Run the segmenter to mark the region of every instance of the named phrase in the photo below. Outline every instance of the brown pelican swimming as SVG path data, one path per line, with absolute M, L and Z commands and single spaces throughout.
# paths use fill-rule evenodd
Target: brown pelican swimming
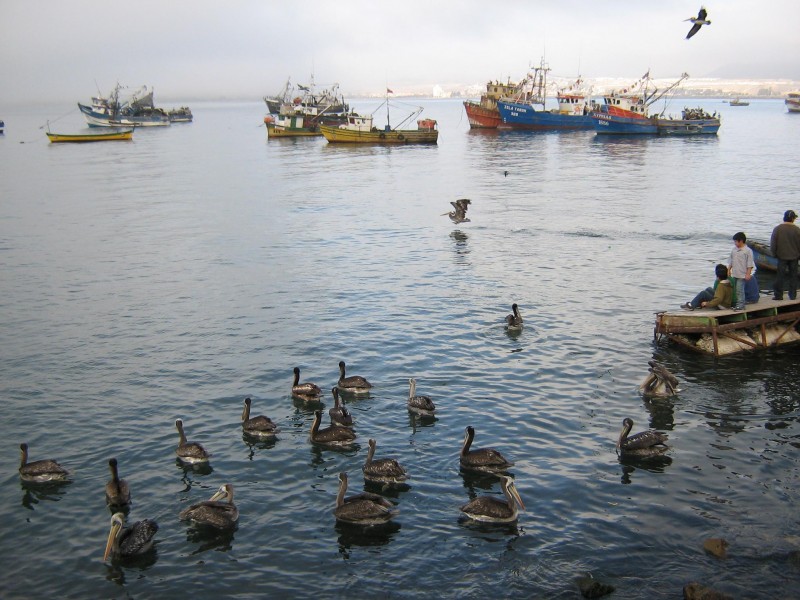
M 54 460 L 47 459 L 35 461 L 28 463 L 28 447 L 27 443 L 20 443 L 21 455 L 21 463 L 19 469 L 20 476 L 23 481 L 38 483 L 66 481 L 69 474 L 67 470 L 62 467 Z
M 406 470 L 394 459 L 390 458 L 385 458 L 373 460 L 377 442 L 373 439 L 368 439 L 369 451 L 364 465 L 362 470 L 366 481 L 388 485 L 395 485 L 402 484 L 408 477 Z
M 321 388 L 315 384 L 308 382 L 300 384 L 300 371 L 299 367 L 294 367 L 294 380 L 291 392 L 292 396 L 297 399 L 302 401 L 311 402 L 319 401 L 322 394 Z
M 244 401 L 244 409 L 242 415 L 242 428 L 245 435 L 260 439 L 274 439 L 278 430 L 277 425 L 268 417 L 261 415 L 250 418 L 251 401 L 251 397 L 246 397 Z
M 623 456 L 638 457 L 645 458 L 658 456 L 669 450 L 665 443 L 668 438 L 666 434 L 650 430 L 638 433 L 629 437 L 629 434 L 633 426 L 633 420 L 626 417 L 623 421 L 623 426 L 616 447 L 619 454 Z
M 183 427 L 183 423 L 181 419 L 177 419 L 175 423 L 180 436 L 180 440 L 179 445 L 176 449 L 176 453 L 179 459 L 183 462 L 191 464 L 207 463 L 211 454 L 206 451 L 201 444 L 194 442 L 188 442 L 184 433 Z
M 180 520 L 190 520 L 200 524 L 222 529 L 234 527 L 239 517 L 239 512 L 234 502 L 234 492 L 233 487 L 229 482 L 219 488 L 208 500 L 192 505 L 179 513 Z
M 691 21 L 693 24 L 686 37 L 688 39 L 695 35 L 700 29 L 704 25 L 710 25 L 711 21 L 707 19 L 707 12 L 705 7 L 701 7 L 698 13 L 697 17 L 691 17 L 684 21 Z
M 494 449 L 490 448 L 482 448 L 470 451 L 470 447 L 474 438 L 475 432 L 473 426 L 467 426 L 465 432 L 465 438 L 460 455 L 460 464 L 463 469 L 468 470 L 495 473 L 503 472 L 515 464 L 504 458 L 501 453 Z
M 388 522 L 398 512 L 393 504 L 386 499 L 379 495 L 365 492 L 345 498 L 348 482 L 347 474 L 342 471 L 339 475 L 340 483 L 334 513 L 337 520 L 347 523 L 366 525 L 375 525 Z
M 313 443 L 336 446 L 349 445 L 356 439 L 356 434 L 351 428 L 337 425 L 332 425 L 328 427 L 320 429 L 322 414 L 322 410 L 316 410 L 310 433 L 310 439 Z
M 155 535 L 159 528 L 157 522 L 147 519 L 135 522 L 130 527 L 125 527 L 125 514 L 117 512 L 111 518 L 111 526 L 103 558 L 105 562 L 110 555 L 114 558 L 130 558 L 145 553 L 152 547 Z
M 523 326 L 523 319 L 519 311 L 518 305 L 515 302 L 512 306 L 512 314 L 506 315 L 506 329 L 510 331 L 520 331 Z
M 664 367 L 655 361 L 647 361 L 650 366 L 648 375 L 639 387 L 639 391 L 645 396 L 666 397 L 673 396 L 679 391 L 678 387 L 679 383 L 677 378 L 673 375 Z
M 409 378 L 409 395 L 407 404 L 408 410 L 423 416 L 432 416 L 435 411 L 435 405 L 429 396 L 422 395 L 416 395 L 416 380 L 413 378 Z
M 341 401 L 339 395 L 339 391 L 337 387 L 333 387 L 331 391 L 333 396 L 335 405 L 329 411 L 330 420 L 332 424 L 341 426 L 350 427 L 353 425 L 353 421 L 352 416 Z
M 464 222 L 470 222 L 470 219 L 466 217 L 466 213 L 471 202 L 469 199 L 465 198 L 450 202 L 454 209 L 455 210 L 448 213 L 443 213 L 443 216 L 448 216 L 453 223 L 458 224 Z
M 340 377 L 337 384 L 340 392 L 354 394 L 368 394 L 372 385 L 366 378 L 359 376 L 353 376 L 347 377 L 345 372 L 346 366 L 344 361 L 339 361 Z
M 107 483 L 105 487 L 106 503 L 111 506 L 125 506 L 129 504 L 131 497 L 129 485 L 124 479 L 120 479 L 118 473 L 118 464 L 116 458 L 111 458 L 108 462 L 111 474 L 111 478 Z
M 518 516 L 518 507 L 525 511 L 524 504 L 515 486 L 513 479 L 508 476 L 501 476 L 500 481 L 506 500 L 501 500 L 494 496 L 480 496 L 461 507 L 460 510 L 473 520 L 484 522 L 507 523 L 516 521 Z

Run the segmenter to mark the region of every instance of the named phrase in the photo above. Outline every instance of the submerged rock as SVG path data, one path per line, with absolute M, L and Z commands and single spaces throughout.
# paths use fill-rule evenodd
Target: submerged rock
M 732 600 L 731 596 L 702 585 L 697 582 L 692 582 L 683 587 L 683 596 L 684 600 Z
M 583 597 L 589 599 L 599 598 L 615 591 L 614 586 L 606 584 L 594 579 L 591 575 L 587 575 L 578 579 L 578 586 Z
M 729 544 L 726 540 L 719 538 L 711 538 L 704 541 L 703 547 L 706 552 L 718 558 L 727 558 L 727 548 Z

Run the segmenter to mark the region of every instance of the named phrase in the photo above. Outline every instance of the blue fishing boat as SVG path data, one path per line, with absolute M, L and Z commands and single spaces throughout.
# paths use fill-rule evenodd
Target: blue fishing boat
M 753 253 L 754 261 L 759 269 L 775 272 L 777 271 L 777 258 L 773 255 L 769 244 L 748 239 L 746 242 L 747 246 L 750 247 Z
M 691 109 L 687 108 L 682 111 L 681 119 L 671 118 L 664 118 L 658 117 L 656 120 L 659 135 L 716 135 L 720 127 L 721 122 L 719 116 L 715 113 L 711 115 L 707 113 L 701 108 L 697 108 Z
M 568 87 L 558 89 L 556 97 L 557 109 L 546 110 L 546 80 L 549 69 L 542 60 L 540 67 L 534 69 L 533 80 L 534 92 L 531 98 L 526 102 L 506 100 L 498 101 L 497 106 L 504 128 L 540 131 L 593 129 L 594 123 L 590 113 L 599 107 L 591 101 L 591 90 L 586 88 L 583 81 L 580 77 Z

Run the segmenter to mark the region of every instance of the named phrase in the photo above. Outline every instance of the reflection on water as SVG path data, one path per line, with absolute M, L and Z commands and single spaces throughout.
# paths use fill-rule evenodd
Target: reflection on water
M 401 530 L 401 523 L 393 520 L 381 524 L 366 526 L 336 521 L 335 530 L 338 535 L 339 554 L 345 559 L 350 558 L 353 549 L 357 547 L 375 547 L 387 545 Z
M 186 530 L 186 539 L 189 544 L 193 546 L 197 546 L 190 554 L 195 555 L 212 550 L 226 552 L 232 550 L 235 533 L 238 529 L 238 523 L 235 527 L 227 529 L 219 529 L 206 525 L 195 523 L 191 523 Z
M 34 505 L 38 504 L 43 501 L 50 501 L 57 502 L 62 500 L 67 488 L 72 482 L 68 480 L 66 481 L 39 483 L 20 481 L 20 485 L 24 493 L 21 502 L 22 506 L 30 510 L 34 510 Z

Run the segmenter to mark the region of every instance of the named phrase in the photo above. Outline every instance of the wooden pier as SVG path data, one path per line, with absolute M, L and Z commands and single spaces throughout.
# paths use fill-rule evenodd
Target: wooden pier
M 800 300 L 775 300 L 763 297 L 756 303 L 747 305 L 745 311 L 736 311 L 729 309 L 698 309 L 691 311 L 681 309 L 657 313 L 654 334 L 656 339 L 663 337 L 699 352 L 720 356 L 744 351 L 769 348 L 800 341 L 798 326 L 800 322 Z

